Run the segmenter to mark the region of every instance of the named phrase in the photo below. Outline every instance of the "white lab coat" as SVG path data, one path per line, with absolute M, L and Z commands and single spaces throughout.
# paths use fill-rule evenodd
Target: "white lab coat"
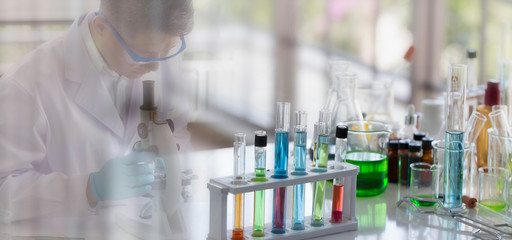
M 76 20 L 64 36 L 44 44 L 26 56 L 7 73 L 0 80 L 0 194 L 10 197 L 11 220 L 15 221 L 39 217 L 62 216 L 76 216 L 91 214 L 86 198 L 86 185 L 90 172 L 99 170 L 107 160 L 126 154 L 131 149 L 133 142 L 137 140 L 136 128 L 139 121 L 139 107 L 142 103 L 142 83 L 140 79 L 134 80 L 128 116 L 125 127 L 106 88 L 100 81 L 99 72 L 92 64 L 85 47 L 78 26 L 84 18 L 83 16 Z M 181 60 L 174 57 L 161 65 L 156 79 L 156 102 L 160 110 L 160 118 L 171 118 L 175 125 L 174 135 L 182 150 L 188 148 L 188 134 L 186 130 L 187 112 L 180 107 L 185 105 L 185 98 L 176 94 L 185 92 L 179 85 L 178 70 Z

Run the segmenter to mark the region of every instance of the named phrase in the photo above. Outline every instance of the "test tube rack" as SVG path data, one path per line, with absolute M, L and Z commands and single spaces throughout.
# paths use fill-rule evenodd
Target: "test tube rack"
M 250 181 L 246 184 L 242 185 L 235 185 L 231 184 L 232 176 L 211 179 L 207 185 L 210 193 L 209 228 L 208 240 L 223 240 L 228 239 L 227 218 L 227 198 L 229 193 L 234 194 L 239 194 L 296 185 L 337 178 L 344 178 L 343 223 L 332 223 L 326 218 L 322 227 L 312 227 L 309 225 L 311 217 L 306 217 L 305 221 L 307 225 L 305 230 L 292 230 L 290 227 L 291 219 L 287 219 L 287 226 L 286 233 L 282 234 L 275 234 L 270 232 L 272 228 L 271 223 L 266 223 L 265 228 L 265 237 L 252 237 L 252 224 L 244 228 L 245 239 L 305 239 L 349 231 L 357 230 L 358 224 L 355 212 L 356 190 L 357 175 L 360 167 L 347 163 L 345 169 L 329 169 L 325 172 L 319 173 L 311 171 L 312 167 L 307 169 L 308 174 L 303 176 L 290 175 L 285 179 L 276 179 L 269 176 L 267 182 L 256 182 Z M 247 179 L 253 179 L 254 173 L 247 174 Z M 266 175 L 271 176 L 274 171 L 270 171 Z

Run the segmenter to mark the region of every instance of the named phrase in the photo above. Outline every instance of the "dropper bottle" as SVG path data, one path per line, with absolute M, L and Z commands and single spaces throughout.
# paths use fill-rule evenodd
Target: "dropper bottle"
M 414 105 L 410 104 L 407 109 L 407 113 L 404 118 L 404 126 L 399 130 L 398 134 L 398 138 L 403 139 L 413 139 L 413 135 L 417 132 L 416 123 L 417 117 L 415 113 L 415 110 Z

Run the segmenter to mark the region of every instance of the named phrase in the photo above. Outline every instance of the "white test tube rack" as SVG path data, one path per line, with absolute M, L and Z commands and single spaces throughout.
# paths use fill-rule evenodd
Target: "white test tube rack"
M 208 240 L 224 240 L 232 236 L 228 236 L 227 221 L 227 199 L 228 193 L 235 194 L 239 194 L 277 188 L 338 178 L 344 178 L 343 218 L 342 223 L 330 223 L 328 217 L 324 222 L 324 226 L 320 227 L 313 227 L 310 225 L 311 221 L 311 215 L 305 218 L 306 230 L 291 230 L 291 219 L 286 219 L 287 225 L 285 234 L 275 234 L 270 232 L 272 228 L 271 223 L 265 223 L 265 237 L 251 237 L 253 229 L 252 224 L 244 228 L 244 239 L 305 239 L 349 231 L 357 230 L 358 224 L 355 213 L 356 189 L 357 175 L 360 167 L 346 163 L 346 168 L 341 170 L 329 169 L 325 172 L 319 173 L 315 172 L 311 172 L 311 168 L 307 169 L 308 174 L 304 176 L 288 175 L 287 179 L 277 179 L 269 177 L 267 182 L 255 182 L 251 181 L 244 185 L 235 185 L 231 184 L 232 176 L 211 179 L 207 185 L 210 193 L 209 228 Z M 246 175 L 247 179 L 254 179 L 254 173 Z M 273 171 L 269 171 L 266 176 L 273 175 Z

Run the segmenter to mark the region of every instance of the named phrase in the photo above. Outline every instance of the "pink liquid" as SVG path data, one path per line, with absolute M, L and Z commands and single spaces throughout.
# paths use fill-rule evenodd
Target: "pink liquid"
M 333 185 L 333 192 L 332 211 L 330 223 L 340 223 L 342 222 L 343 202 L 344 189 L 344 185 Z
M 275 189 L 274 202 L 273 223 L 273 230 L 280 229 L 284 230 L 285 226 L 285 214 L 286 192 L 286 187 L 281 187 L 283 188 L 277 188 Z

